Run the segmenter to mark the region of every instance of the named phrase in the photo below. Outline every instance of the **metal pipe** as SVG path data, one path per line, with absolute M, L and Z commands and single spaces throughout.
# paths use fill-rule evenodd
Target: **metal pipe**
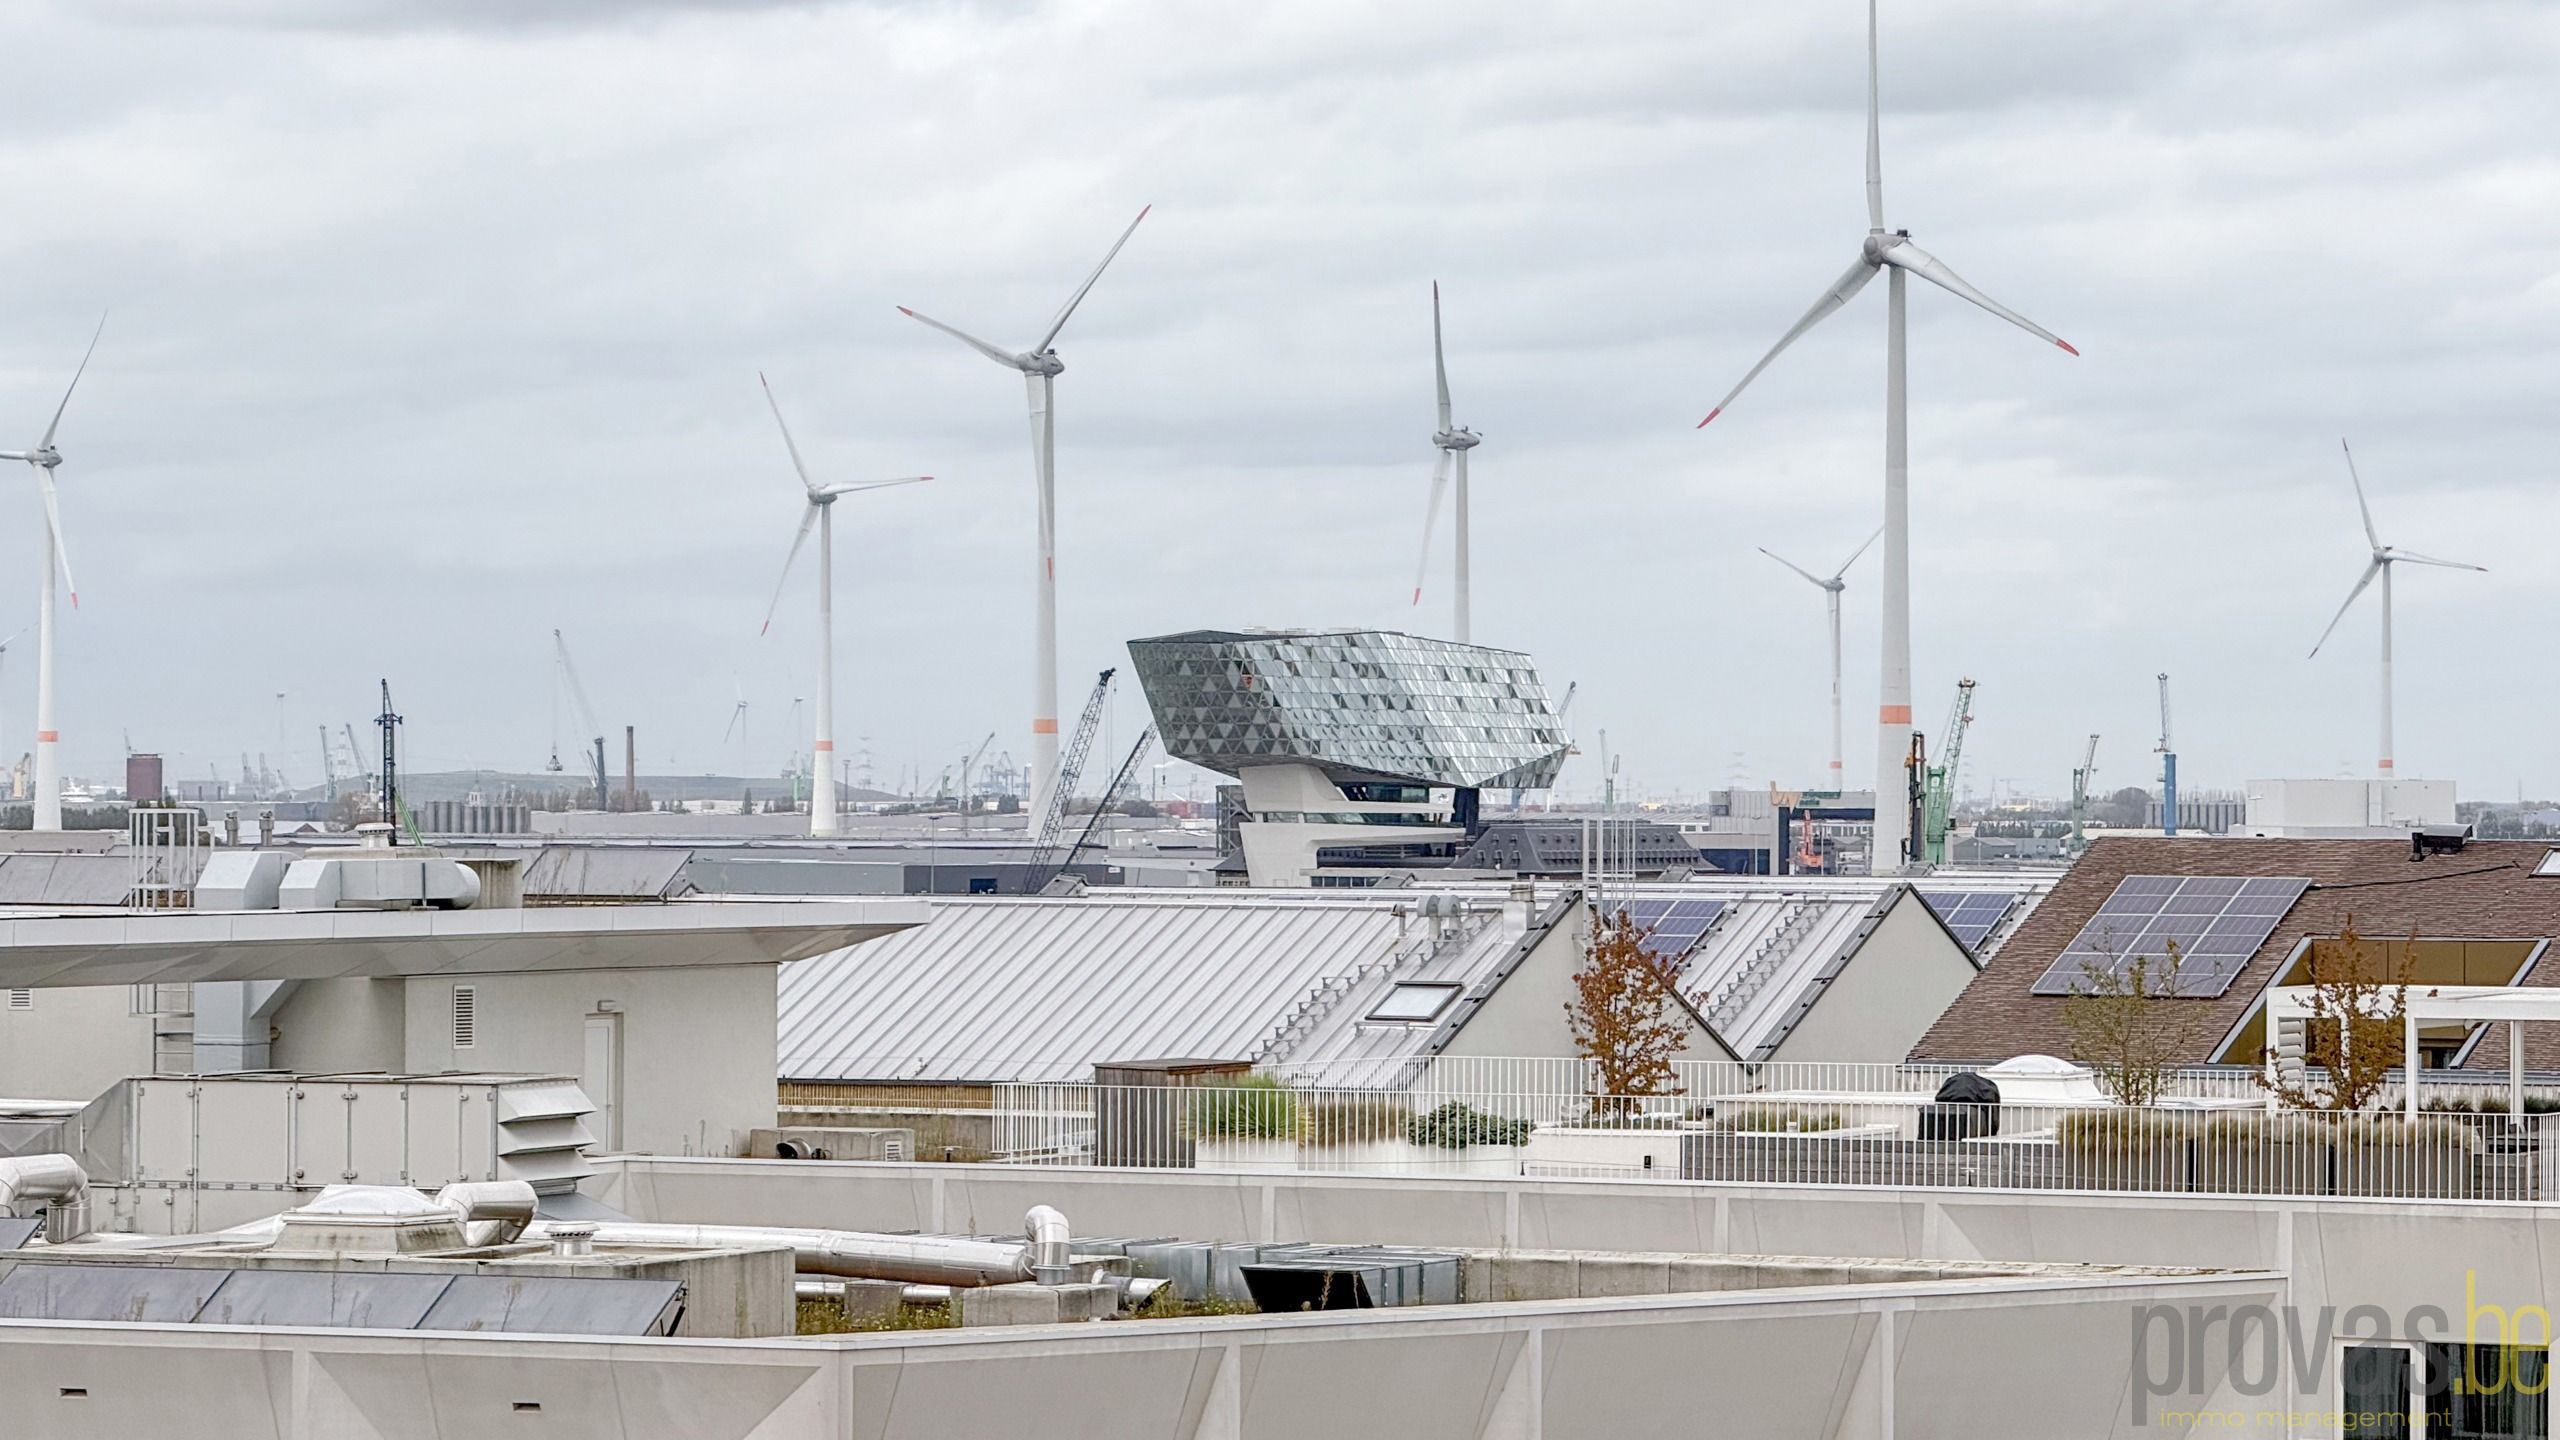
M 1070 1231 L 1068 1222 L 1060 1211 L 1045 1205 L 1035 1205 L 1025 1213 L 1024 1234 L 1029 1244 L 1029 1261 L 1034 1278 L 1045 1284 L 1061 1284 L 1070 1282 Z
M 44 1154 L 0 1159 L 0 1210 L 11 1210 L 20 1199 L 45 1201 L 48 1240 L 57 1243 L 75 1238 L 89 1230 L 89 1180 L 79 1161 L 66 1154 Z
M 474 1248 L 508 1244 L 521 1236 L 534 1219 L 539 1198 L 530 1183 L 519 1181 L 492 1181 L 488 1182 L 458 1182 L 445 1186 L 435 1194 L 436 1202 L 458 1211 L 463 1217 L 465 1240 Z
M 792 1249 L 798 1273 L 972 1287 L 1035 1280 L 1031 1245 L 925 1236 L 771 1227 L 602 1222 L 595 1226 L 594 1242 L 604 1245 L 732 1247 L 743 1244 L 779 1245 Z M 538 1220 L 527 1230 L 527 1238 L 548 1239 L 551 1226 Z

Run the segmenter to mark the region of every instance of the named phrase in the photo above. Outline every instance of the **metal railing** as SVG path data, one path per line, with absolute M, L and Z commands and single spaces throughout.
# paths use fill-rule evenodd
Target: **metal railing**
M 1273 1080 L 1210 1086 L 997 1085 L 993 1158 L 1014 1163 L 1203 1170 L 1667 1179 L 1716 1183 L 2504 1200 L 2560 1199 L 2560 1117 L 2489 1109 L 2433 1110 L 2411 1123 L 2395 1111 L 2271 1111 L 2264 1096 L 2189 1096 L 2148 1107 L 2118 1107 L 2105 1101 L 1938 1103 L 1927 1091 L 1705 1091 L 1649 1096 L 1596 1096 L 1578 1090 L 1461 1092 L 1442 1074 L 1431 1088 L 1402 1093 L 1295 1085 Z

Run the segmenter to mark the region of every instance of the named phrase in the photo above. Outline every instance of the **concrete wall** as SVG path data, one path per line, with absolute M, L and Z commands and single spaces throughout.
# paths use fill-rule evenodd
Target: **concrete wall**
M 334 1440 L 481 1440 L 487 1436 L 694 1440 L 913 1440 L 1029 1436 L 1052 1440 L 1301 1440 L 1501 1440 L 1640 1435 L 2076 1437 L 2135 1436 L 2126 1401 L 2127 1339 L 2140 1306 L 2263 1304 L 2275 1290 L 2265 1277 L 2204 1276 L 2115 1281 L 1997 1281 L 1473 1306 L 718 1343 L 0 1322 L 0 1387 L 17 1433 L 54 1437 L 165 1435 L 327 1436 Z M 2205 1392 L 2221 1388 L 2218 1354 Z
M 585 1024 L 591 1015 L 618 1014 L 621 1032 L 620 1125 L 623 1148 L 670 1155 L 736 1155 L 753 1128 L 773 1125 L 776 1111 L 776 966 L 739 965 L 707 968 L 602 971 L 472 977 L 476 992 L 476 1044 L 466 1049 L 453 1045 L 452 981 L 415 980 L 406 987 L 405 1068 L 418 1074 L 452 1071 L 553 1072 L 589 1079 Z M 611 1102 L 606 1095 L 590 1093 L 600 1107 Z
M 613 1162 L 588 1186 L 640 1219 L 968 1231 L 1010 1229 L 1035 1202 L 1062 1209 L 1079 1233 L 1497 1248 L 2136 1264 L 2273 1272 L 2282 1276 L 2288 1346 L 2327 1362 L 2311 1384 L 2276 1398 L 2302 1408 L 2332 1404 L 2337 1337 L 2347 1333 L 2458 1340 L 2477 1323 L 2483 1340 L 2521 1311 L 2524 1338 L 2544 1343 L 2535 1318 L 2560 1304 L 2560 1204 L 1755 1186 L 1633 1181 L 1508 1180 L 1074 1170 L 1022 1167 L 633 1159 Z M 2044 1372 L 2052 1362 L 2040 1335 L 2017 1341 L 2023 1369 Z M 2347 1310 L 2379 1306 L 2351 1323 Z
M 301 982 L 272 1019 L 271 1067 L 307 1073 L 323 1073 L 405 1068 L 405 980 L 334 979 Z
M 1564 1009 L 1576 996 L 1572 977 L 1582 964 L 1588 907 L 1577 904 L 1449 1042 L 1445 1054 L 1472 1056 L 1570 1057 L 1577 1054 Z M 1704 1027 L 1689 1016 L 1689 1042 L 1677 1058 L 1705 1060 L 1732 1059 Z M 1540 905 L 1549 903 L 1549 892 L 1541 889 Z
M 1906 889 L 1774 1054 L 1773 1059 L 1900 1063 L 1923 1034 L 1978 973 L 1960 945 L 1931 914 L 1917 892 Z
M 28 1010 L 9 1009 L 0 1003 L 0 1096 L 87 1101 L 127 1075 L 149 1073 L 153 1062 L 153 1018 L 132 1014 L 131 986 L 34 989 Z

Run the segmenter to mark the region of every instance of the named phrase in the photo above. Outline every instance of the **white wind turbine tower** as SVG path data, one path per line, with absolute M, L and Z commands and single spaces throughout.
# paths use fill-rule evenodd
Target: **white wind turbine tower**
M 2378 769 L 2383 779 L 2394 778 L 2393 694 L 2393 617 L 2392 566 L 2401 562 L 2486 573 L 2485 567 L 2431 557 L 2384 545 L 2379 538 L 2346 440 L 2340 441 L 2358 500 L 2360 514 L 2370 549 L 2369 563 L 2310 653 L 2315 657 L 2357 599 L 2378 575 L 2381 581 L 2380 722 Z
M 40 592 L 35 767 L 32 829 L 56 832 L 62 829 L 61 790 L 55 710 L 56 599 L 57 577 L 69 590 L 74 609 L 78 606 L 76 581 L 72 577 L 62 539 L 57 495 L 52 473 L 63 461 L 54 444 L 58 426 L 106 324 L 104 316 L 40 441 L 29 451 L 0 451 L 0 459 L 28 462 L 37 480 L 45 516 L 44 584 Z
M 900 305 L 900 312 L 951 336 L 999 364 L 1019 371 L 1026 378 L 1037 490 L 1039 568 L 1036 583 L 1031 792 L 1025 813 L 1044 814 L 1059 769 L 1056 612 L 1055 603 L 1054 382 L 1065 366 L 1051 346 L 1074 311 L 1152 207 L 1142 210 L 1053 319 L 1040 341 L 1028 351 L 1012 352 Z
M 1456 490 L 1454 523 L 1455 555 L 1454 588 L 1455 620 L 1452 638 L 1462 644 L 1471 643 L 1470 534 L 1468 452 L 1481 443 L 1482 437 L 1464 427 L 1454 426 L 1442 339 L 1440 295 L 1436 280 L 1432 287 L 1438 427 L 1432 441 L 1439 454 L 1435 467 L 1423 541 L 1423 556 L 1412 601 L 1417 606 L 1421 601 L 1423 576 L 1427 573 L 1431 540 L 1442 498 L 1454 469 Z
M 829 837 L 838 832 L 832 726 L 833 684 L 832 595 L 832 506 L 839 496 L 928 481 L 929 475 L 870 482 L 840 482 L 821 487 L 811 479 L 768 383 L 758 375 L 808 499 L 762 628 L 768 633 L 793 564 L 814 527 L 818 532 L 818 629 L 819 649 L 812 773 L 810 832 L 813 837 Z
M 1708 414 L 1699 427 L 1712 422 L 1789 345 L 1863 289 L 1880 270 L 1890 272 L 1887 336 L 1885 498 L 1881 666 L 1875 780 L 1878 795 L 1871 865 L 1874 874 L 1892 873 L 1907 863 L 1908 817 L 1897 781 L 1909 762 L 1911 716 L 1905 276 L 1912 273 L 2077 356 L 2079 351 L 2055 335 L 1995 301 L 1911 243 L 1907 231 L 1885 229 L 1882 195 L 1877 75 L 1877 20 L 1875 0 L 1869 0 L 1866 193 L 1869 227 L 1856 261 Z
M 1823 590 L 1826 596 L 1830 665 L 1830 749 L 1828 777 L 1834 792 L 1843 788 L 1844 758 L 1842 687 L 1842 594 L 1845 589 L 1845 574 L 1882 533 L 1881 528 L 1862 542 L 1829 578 L 1818 577 L 1762 546 L 1759 551 Z

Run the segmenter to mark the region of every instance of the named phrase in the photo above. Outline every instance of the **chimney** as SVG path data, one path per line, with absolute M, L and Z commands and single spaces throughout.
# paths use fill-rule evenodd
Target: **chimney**
M 637 811 L 636 758 L 636 726 L 625 725 L 626 758 L 624 794 L 626 811 Z

